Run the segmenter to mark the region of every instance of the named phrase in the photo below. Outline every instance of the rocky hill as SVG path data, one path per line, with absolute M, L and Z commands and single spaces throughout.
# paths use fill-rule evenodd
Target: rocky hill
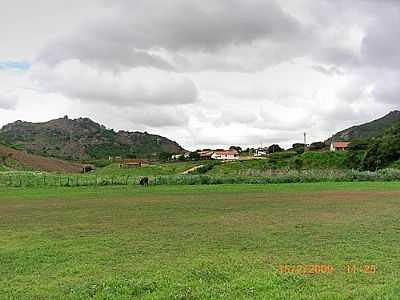
M 393 111 L 385 116 L 376 120 L 360 125 L 354 126 L 339 132 L 325 142 L 329 144 L 332 139 L 336 141 L 350 141 L 354 140 L 367 139 L 375 137 L 382 136 L 388 128 L 391 128 L 395 123 L 400 122 L 400 111 Z
M 0 169 L 7 169 L 11 170 L 15 169 L 48 171 L 49 172 L 77 173 L 82 173 L 85 171 L 93 170 L 94 166 L 78 164 L 57 159 L 51 158 L 47 158 L 42 156 L 29 154 L 24 151 L 21 151 L 0 145 Z
M 19 121 L 5 125 L 0 131 L 0 143 L 35 154 L 60 158 L 71 160 L 83 160 L 107 158 L 111 156 L 134 157 L 155 157 L 161 152 L 179 153 L 185 150 L 175 142 L 161 136 L 141 132 L 115 131 L 97 123 L 88 118 L 69 119 L 66 115 L 64 118 L 57 119 L 41 123 L 34 123 Z

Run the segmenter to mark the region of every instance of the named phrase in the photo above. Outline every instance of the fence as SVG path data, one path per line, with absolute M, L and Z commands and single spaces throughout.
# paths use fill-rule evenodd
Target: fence
M 0 186 L 22 187 L 58 186 L 68 187 L 79 186 L 91 186 L 114 185 L 121 185 L 138 184 L 139 177 L 127 176 L 107 176 L 85 175 L 60 175 L 44 173 L 0 173 Z
M 334 181 L 339 182 L 364 181 L 400 181 L 400 170 L 388 169 L 375 172 L 362 172 L 351 170 L 316 170 L 292 171 L 260 175 L 256 176 L 240 176 L 242 175 L 230 176 L 190 175 L 171 175 L 149 176 L 149 185 L 187 185 L 210 184 L 267 184 L 309 182 L 330 182 Z M 86 186 L 125 185 L 137 185 L 143 176 L 131 176 L 127 175 L 113 176 L 81 175 L 62 175 L 47 173 L 21 172 L 0 172 L 0 186 L 21 187 L 30 187 L 59 186 L 63 187 Z

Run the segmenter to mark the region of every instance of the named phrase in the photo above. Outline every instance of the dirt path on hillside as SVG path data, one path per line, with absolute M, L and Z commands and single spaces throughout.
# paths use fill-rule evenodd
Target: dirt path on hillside
M 184 174 L 188 174 L 204 166 L 205 165 L 198 165 L 193 167 L 192 167 L 186 170 L 181 173 L 182 175 Z

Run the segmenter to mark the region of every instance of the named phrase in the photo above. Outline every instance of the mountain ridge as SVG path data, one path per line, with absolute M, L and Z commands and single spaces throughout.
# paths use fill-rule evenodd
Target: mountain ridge
M 180 153 L 185 150 L 177 143 L 165 137 L 144 132 L 134 131 L 115 131 L 95 122 L 89 118 L 84 118 L 70 119 L 66 115 L 65 117 L 51 120 L 46 122 L 33 123 L 19 120 L 5 125 L 0 129 L 0 143 L 22 149 L 34 154 L 45 156 L 55 157 L 70 160 L 79 160 L 102 159 L 112 156 L 133 157 L 157 157 L 161 152 L 174 153 Z
M 378 137 L 383 135 L 387 129 L 391 128 L 395 124 L 400 121 L 400 110 L 394 110 L 382 117 L 372 121 L 358 125 L 355 125 L 348 128 L 340 131 L 325 141 L 326 144 L 328 144 L 332 141 L 350 141 L 368 139 Z

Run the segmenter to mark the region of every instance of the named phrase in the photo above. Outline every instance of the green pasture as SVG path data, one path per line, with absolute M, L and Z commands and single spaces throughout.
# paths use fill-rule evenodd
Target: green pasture
M 281 170 L 296 169 L 294 160 L 298 160 L 301 162 L 300 169 L 307 170 L 313 170 L 317 169 L 326 170 L 341 170 L 346 169 L 346 162 L 347 156 L 346 152 L 310 152 L 312 151 L 297 155 L 295 152 L 283 152 L 271 154 L 263 159 L 236 161 L 223 163 L 214 165 L 212 169 L 207 172 L 207 174 L 214 175 L 228 175 L 235 176 L 239 175 L 243 176 L 258 176 L 267 175 L 276 170 Z M 215 162 L 208 162 L 212 164 Z
M 264 185 L 213 185 L 181 186 L 167 185 L 144 188 L 135 186 L 18 188 L 0 187 L 0 299 L 297 299 L 400 299 L 400 182 L 382 182 L 332 183 Z M 279 273 L 280 265 L 298 266 L 311 264 L 331 265 L 335 270 L 328 274 L 313 274 Z M 355 266 L 355 272 L 346 273 L 346 265 Z M 374 266 L 375 273 L 365 272 L 365 266 Z
M 190 168 L 201 164 L 201 162 L 182 162 L 160 163 L 153 163 L 147 166 L 132 168 L 121 168 L 119 163 L 114 163 L 103 168 L 96 169 L 96 174 L 101 175 L 126 175 L 139 176 L 162 175 L 166 175 L 179 174 Z

